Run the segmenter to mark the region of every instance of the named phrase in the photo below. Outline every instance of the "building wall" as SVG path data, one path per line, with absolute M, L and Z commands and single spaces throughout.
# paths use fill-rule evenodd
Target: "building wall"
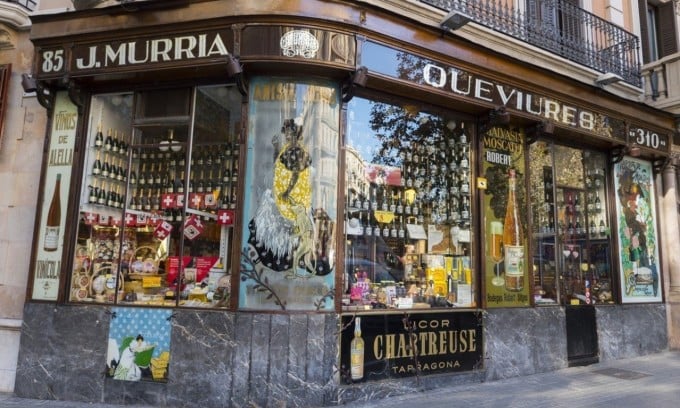
M 4 186 L 0 198 L 0 342 L 3 346 L 3 351 L 0 355 L 0 392 L 11 392 L 14 386 L 21 322 L 28 278 L 34 219 L 37 201 L 43 142 L 46 125 L 46 112 L 38 103 L 35 96 L 25 96 L 21 83 L 21 74 L 30 73 L 33 55 L 33 47 L 29 39 L 30 20 L 24 10 L 12 4 L 0 4 L 0 31 L 4 35 L 0 52 L 0 64 L 11 64 L 12 68 L 7 97 L 2 140 L 0 147 L 0 186 Z

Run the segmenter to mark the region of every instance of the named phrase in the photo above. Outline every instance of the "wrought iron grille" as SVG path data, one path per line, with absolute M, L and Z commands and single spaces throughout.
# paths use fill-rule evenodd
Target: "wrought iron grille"
M 37 0 L 4 0 L 4 2 L 17 4 L 18 5 L 24 8 L 29 11 L 33 11 L 36 9 L 37 5 Z
M 525 12 L 513 7 L 513 0 L 419 0 L 447 12 L 455 10 L 467 16 L 476 23 L 556 54 L 564 58 L 603 73 L 611 72 L 619 76 L 627 83 L 640 87 L 641 81 L 639 54 L 639 38 L 616 25 L 582 9 L 567 0 L 526 0 Z

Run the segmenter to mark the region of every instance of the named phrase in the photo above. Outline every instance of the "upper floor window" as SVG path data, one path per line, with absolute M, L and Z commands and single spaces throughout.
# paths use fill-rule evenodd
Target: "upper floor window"
M 678 49 L 676 34 L 676 25 L 674 8 L 674 2 L 661 3 L 657 1 L 648 0 L 639 2 L 640 7 L 641 43 L 642 41 L 643 62 L 648 63 L 662 58 L 669 55 L 676 53 Z

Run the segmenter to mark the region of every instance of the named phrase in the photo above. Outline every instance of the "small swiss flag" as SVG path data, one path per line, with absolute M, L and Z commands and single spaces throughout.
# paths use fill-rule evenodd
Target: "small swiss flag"
M 189 207 L 191 208 L 200 209 L 202 208 L 203 198 L 204 194 L 200 193 L 190 193 L 189 198 Z
M 156 212 L 152 212 L 147 221 L 147 225 L 154 226 L 158 226 L 162 219 L 162 215 L 161 214 Z
M 84 218 L 83 220 L 86 225 L 93 225 L 97 223 L 99 218 L 98 214 L 90 212 L 85 212 L 84 214 Z
M 155 237 L 160 240 L 164 240 L 166 238 L 171 234 L 173 227 L 170 223 L 166 221 L 161 221 L 157 226 L 154 231 L 154 237 Z
M 167 193 L 168 194 L 163 194 L 161 198 L 161 208 L 164 209 L 172 209 L 176 208 L 177 199 L 175 198 L 175 194 Z
M 186 218 L 184 225 L 184 235 L 187 239 L 192 240 L 199 236 L 203 231 L 205 227 L 203 223 L 200 218 L 193 214 Z
M 119 217 L 111 217 L 111 218 L 110 222 L 111 226 L 115 226 L 117 227 L 121 225 L 122 223 L 122 219 Z
M 103 226 L 108 226 L 109 224 L 109 216 L 101 214 L 99 214 L 97 224 Z
M 230 226 L 234 224 L 235 215 L 233 210 L 231 210 L 219 209 L 217 215 L 217 224 L 222 225 Z
M 136 226 L 136 216 L 133 214 L 127 213 L 125 216 L 125 226 L 130 227 Z

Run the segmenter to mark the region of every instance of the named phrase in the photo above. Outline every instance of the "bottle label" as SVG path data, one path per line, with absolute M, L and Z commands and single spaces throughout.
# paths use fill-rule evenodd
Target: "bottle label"
M 351 361 L 351 379 L 355 380 L 363 378 L 363 373 L 364 353 L 363 344 L 357 344 L 352 348 L 350 357 Z
M 52 250 L 56 250 L 58 246 L 59 234 L 59 230 L 60 230 L 59 226 L 46 226 L 45 233 L 44 245 L 44 249 L 49 251 Z
M 505 273 L 507 276 L 511 276 L 520 277 L 524 275 L 524 246 L 516 246 L 504 245 L 504 261 Z

